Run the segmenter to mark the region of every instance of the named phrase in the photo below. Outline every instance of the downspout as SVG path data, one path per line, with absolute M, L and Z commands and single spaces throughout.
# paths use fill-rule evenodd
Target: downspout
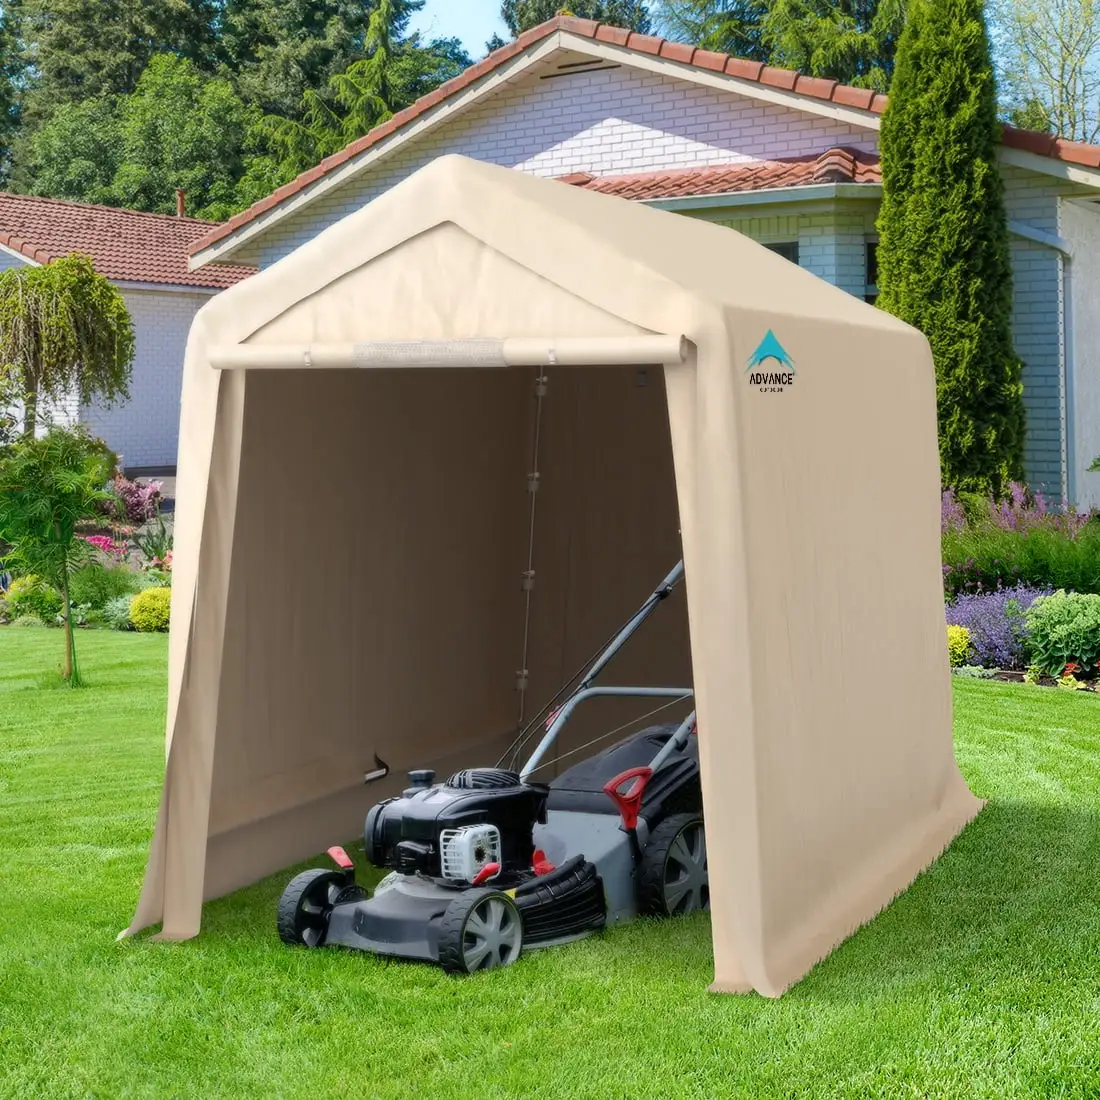
M 1076 506 L 1077 481 L 1075 429 L 1075 379 L 1074 360 L 1075 342 L 1073 338 L 1074 313 L 1073 306 L 1073 268 L 1071 254 L 1063 254 L 1061 258 L 1063 293 L 1063 359 L 1065 379 L 1066 422 L 1065 445 L 1067 455 L 1066 494 L 1069 504 Z
M 1075 505 L 1076 485 L 1076 473 L 1074 467 L 1075 428 L 1074 423 L 1073 320 L 1072 297 L 1072 258 L 1069 243 L 1059 235 L 1018 220 L 1009 220 L 1008 227 L 1011 234 L 1051 249 L 1058 254 L 1061 289 L 1061 335 L 1059 355 L 1061 369 L 1060 388 L 1060 418 L 1065 430 L 1061 431 L 1060 450 L 1062 478 L 1062 498 Z

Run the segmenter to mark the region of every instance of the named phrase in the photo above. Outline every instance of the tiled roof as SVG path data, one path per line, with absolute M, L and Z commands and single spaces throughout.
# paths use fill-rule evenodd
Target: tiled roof
M 558 179 L 563 182 L 601 193 L 632 200 L 651 200 L 691 196 L 702 196 L 829 183 L 876 183 L 882 181 L 878 157 L 859 151 L 838 147 L 818 156 L 685 169 L 656 171 L 637 174 L 596 177 L 586 173 L 574 173 Z
M 380 125 L 196 241 L 189 250 L 194 254 L 210 247 L 389 136 L 427 112 L 478 81 L 546 37 L 560 31 L 712 72 L 842 106 L 881 115 L 888 99 L 881 94 L 719 53 L 574 17 L 558 16 L 524 33 Z M 1003 144 L 1070 163 L 1100 169 L 1100 146 L 1068 141 L 1005 127 Z
M 89 204 L 0 192 L 0 244 L 40 264 L 77 251 L 91 257 L 99 274 L 113 280 L 218 288 L 228 287 L 255 272 L 253 267 L 226 265 L 210 266 L 190 272 L 187 261 L 189 247 L 217 224 L 197 219 L 145 213 Z

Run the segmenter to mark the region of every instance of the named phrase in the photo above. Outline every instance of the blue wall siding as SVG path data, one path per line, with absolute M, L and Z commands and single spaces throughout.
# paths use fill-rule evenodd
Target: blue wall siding
M 0 271 L 15 268 L 27 266 L 25 261 L 5 251 L 0 250 Z
M 1014 282 L 1014 332 L 1016 349 L 1024 364 L 1023 377 L 1027 424 L 1025 464 L 1028 483 L 1059 500 L 1065 491 L 1063 360 L 1063 300 L 1062 267 L 1059 252 L 1047 246 L 1013 236 L 1011 246 Z M 1009 166 L 1003 169 L 1008 217 L 1054 235 L 1059 235 L 1059 181 Z

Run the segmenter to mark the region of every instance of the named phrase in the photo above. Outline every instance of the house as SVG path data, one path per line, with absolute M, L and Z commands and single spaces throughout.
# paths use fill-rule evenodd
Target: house
M 252 273 L 253 268 L 223 264 L 191 271 L 186 260 L 189 246 L 213 229 L 216 224 L 187 217 L 153 214 L 30 196 L 0 193 L 0 270 L 27 265 L 37 266 L 76 251 L 90 256 L 97 270 L 121 291 L 133 322 L 136 346 L 129 400 L 108 409 L 94 404 L 80 409 L 74 400 L 49 410 L 55 422 L 81 421 L 119 453 L 129 473 L 165 473 L 175 468 L 178 437 L 179 407 L 184 351 L 193 316 L 209 297 Z
M 225 263 L 267 266 L 440 154 L 455 152 L 733 227 L 857 296 L 875 299 L 875 222 L 881 194 L 878 136 L 885 96 L 576 18 L 559 17 L 520 36 L 373 131 L 191 244 L 191 270 L 213 271 Z M 1100 148 L 1006 128 L 1001 151 L 1015 270 L 1015 336 L 1022 357 L 1028 417 L 1026 464 L 1030 483 L 1082 505 L 1100 504 L 1100 475 L 1084 470 L 1100 450 Z

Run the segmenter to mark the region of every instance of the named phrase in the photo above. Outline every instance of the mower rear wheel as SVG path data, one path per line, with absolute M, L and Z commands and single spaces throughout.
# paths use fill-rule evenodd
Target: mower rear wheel
M 643 852 L 639 878 L 640 908 L 643 913 L 656 916 L 680 915 L 709 908 L 709 887 L 705 833 L 703 819 L 696 814 L 684 813 L 668 817 L 655 828 Z
M 323 945 L 333 907 L 337 902 L 365 896 L 360 887 L 349 886 L 343 873 L 322 869 L 312 869 L 300 873 L 288 884 L 278 902 L 277 923 L 279 935 L 283 942 L 295 946 L 317 947 Z
M 516 961 L 522 948 L 522 921 L 514 901 L 507 895 L 494 889 L 476 888 L 462 892 L 450 904 L 441 920 L 439 939 L 439 963 L 444 970 L 453 974 L 467 974 L 509 965 Z

